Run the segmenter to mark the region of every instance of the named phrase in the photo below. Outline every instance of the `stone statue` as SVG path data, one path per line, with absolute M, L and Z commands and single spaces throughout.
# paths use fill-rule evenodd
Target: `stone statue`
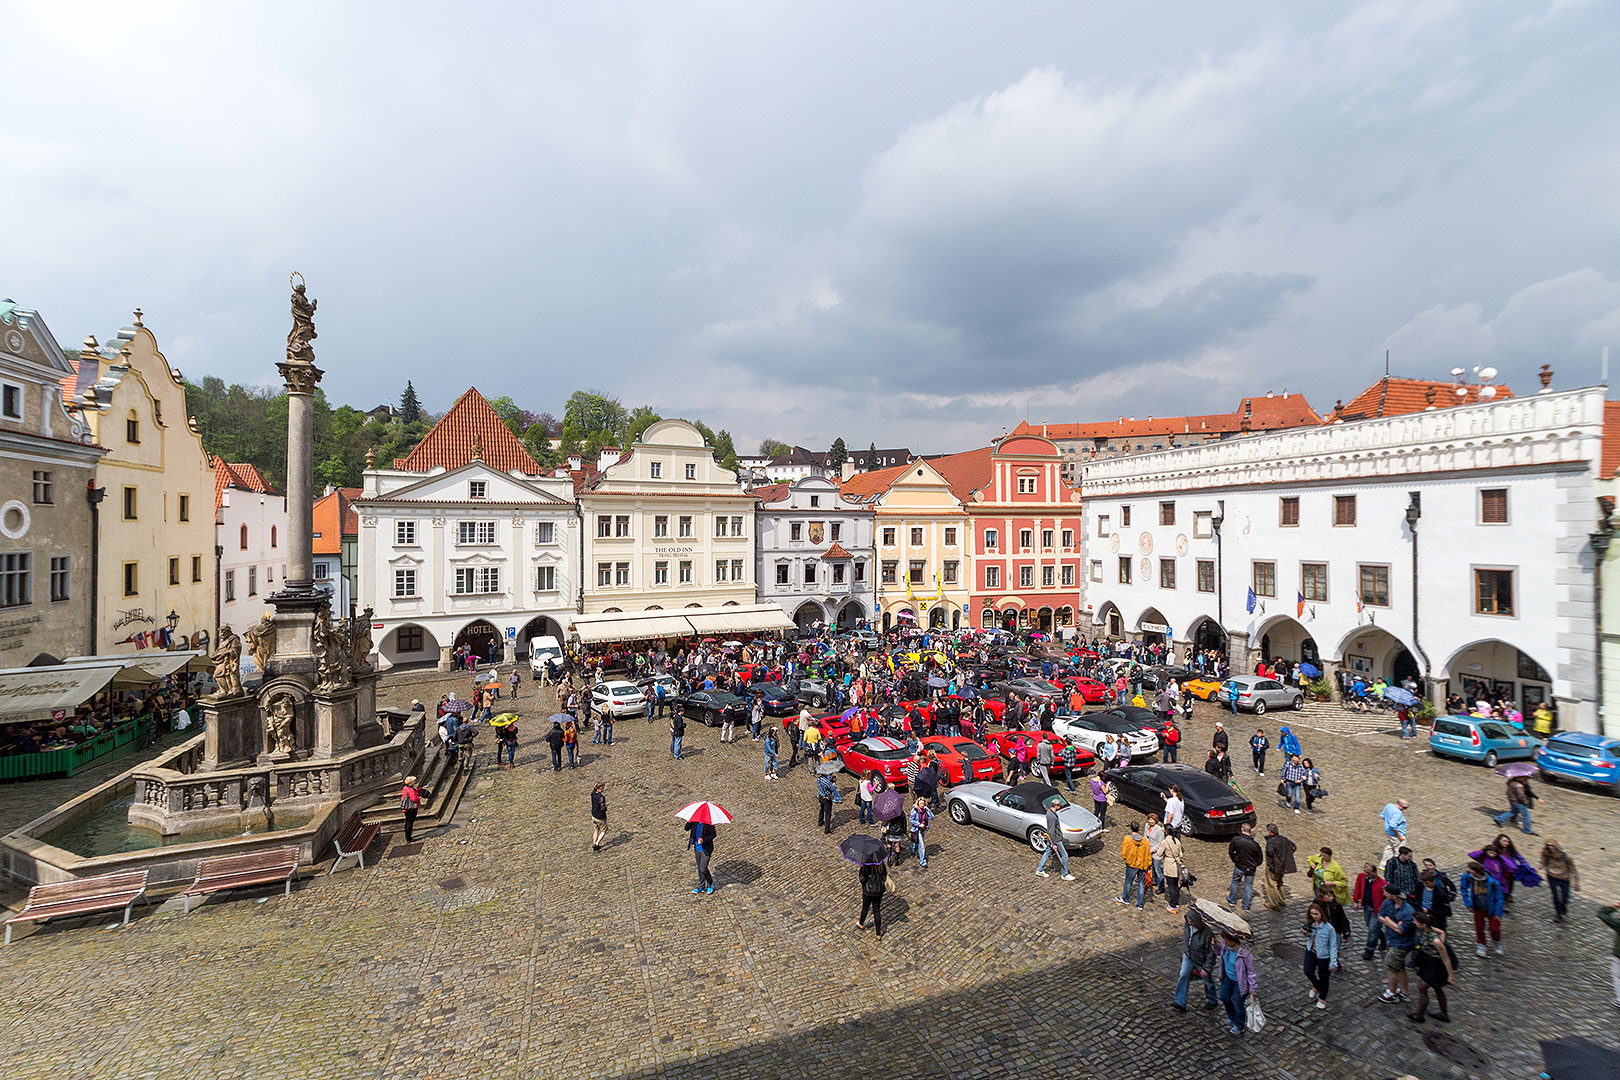
M 328 687 L 344 686 L 349 680 L 353 661 L 353 656 L 347 621 L 343 620 L 334 624 L 329 608 L 324 606 L 317 609 L 312 637 L 313 650 L 317 660 L 318 684 Z
M 216 697 L 239 697 L 244 693 L 239 667 L 242 648 L 241 638 L 236 636 L 228 624 L 218 627 L 218 646 L 208 659 L 213 666 L 213 677 L 217 687 Z
M 352 624 L 353 652 L 353 670 L 358 671 L 369 671 L 371 667 L 369 655 L 373 648 L 373 640 L 370 623 L 374 616 L 374 609 L 369 605 L 356 617 Z
M 306 297 L 306 286 L 301 275 L 296 272 L 292 275 L 298 279 L 291 298 L 293 325 L 288 337 L 286 354 L 288 362 L 313 364 L 315 358 L 311 342 L 317 337 L 313 319 L 318 303 Z
M 268 662 L 274 654 L 276 645 L 276 628 L 271 616 L 266 613 L 258 623 L 243 636 L 243 642 L 248 647 L 255 665 L 261 674 L 267 673 Z
M 280 694 L 274 698 L 269 709 L 267 729 L 270 741 L 270 752 L 277 754 L 291 754 L 296 748 L 294 698 L 289 694 Z

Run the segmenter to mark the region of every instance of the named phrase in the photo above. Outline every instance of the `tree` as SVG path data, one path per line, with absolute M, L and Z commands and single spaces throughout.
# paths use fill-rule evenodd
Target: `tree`
M 608 445 L 625 446 L 629 423 L 629 413 L 618 399 L 597 391 L 580 390 L 572 393 L 566 402 L 563 419 L 565 425 L 572 424 L 585 446 L 590 447 L 594 443 L 597 448 Z
M 544 424 L 537 421 L 523 433 L 523 442 L 530 453 L 546 472 L 550 472 L 557 468 L 564 460 L 558 451 L 552 449 L 549 432 Z
M 629 415 L 624 446 L 627 447 L 641 439 L 648 428 L 662 419 L 650 406 L 642 405 L 633 410 Z
M 421 419 L 421 406 L 412 382 L 408 380 L 407 385 L 401 397 L 401 402 L 398 419 L 402 422 L 408 424 L 418 423 Z
M 831 472 L 838 473 L 849 457 L 846 445 L 842 437 L 837 437 L 832 444 L 827 457 L 827 464 Z
M 872 471 L 878 468 L 878 461 L 875 442 L 870 444 L 864 463 L 863 471 Z
M 715 433 L 715 439 L 713 444 L 716 456 L 720 461 L 723 467 L 729 470 L 736 471 L 739 466 L 738 458 L 731 434 L 726 429 L 721 429 Z
M 505 395 L 488 400 L 489 404 L 513 434 L 521 437 L 525 429 L 520 424 L 520 411 L 511 397 Z
M 772 438 L 766 438 L 761 441 L 759 449 L 759 457 L 772 458 L 790 451 L 792 446 Z

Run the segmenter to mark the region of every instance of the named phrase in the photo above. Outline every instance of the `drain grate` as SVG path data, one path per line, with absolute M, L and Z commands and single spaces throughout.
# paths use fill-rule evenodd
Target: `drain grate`
M 1471 1071 L 1483 1070 L 1489 1063 L 1488 1059 L 1476 1050 L 1451 1035 L 1441 1032 L 1428 1032 L 1422 1040 L 1428 1049 L 1451 1062 Z
M 420 841 L 411 844 L 395 845 L 388 850 L 386 857 L 391 859 L 417 856 L 422 853 L 423 845 Z
M 457 876 L 442 880 L 437 883 L 439 888 L 444 891 L 458 891 L 465 888 L 467 883 L 463 877 Z

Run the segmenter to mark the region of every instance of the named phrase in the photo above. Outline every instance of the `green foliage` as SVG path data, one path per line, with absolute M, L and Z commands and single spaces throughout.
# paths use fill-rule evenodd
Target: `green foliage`
M 877 469 L 878 461 L 875 442 L 870 444 L 863 468 L 865 472 Z
M 548 472 L 560 467 L 565 459 L 559 452 L 552 449 L 549 432 L 545 423 L 536 421 L 524 432 L 522 438 L 526 448 L 539 464 Z
M 828 454 L 828 467 L 836 474 L 850 457 L 843 437 L 837 437 L 832 444 Z
M 1313 700 L 1324 701 L 1331 700 L 1333 692 L 1332 684 L 1324 677 L 1319 677 L 1306 683 L 1306 690 Z
M 402 394 L 398 418 L 404 423 L 409 424 L 419 423 L 422 418 L 420 403 L 412 382 L 408 379 L 407 386 Z
M 503 395 L 492 399 L 488 399 L 488 403 L 512 433 L 520 438 L 523 436 L 525 428 L 521 421 L 519 408 L 511 397 Z
M 767 438 L 761 441 L 759 449 L 759 456 L 771 458 L 787 452 L 791 449 L 790 445 L 772 438 Z
M 640 440 L 651 425 L 660 421 L 662 417 L 649 406 L 643 405 L 636 408 L 629 414 L 626 437 L 622 447 L 627 448 L 632 444 Z

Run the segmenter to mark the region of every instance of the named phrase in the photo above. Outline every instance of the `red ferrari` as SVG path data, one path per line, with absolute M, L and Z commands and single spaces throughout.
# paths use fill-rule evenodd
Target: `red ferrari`
M 814 718 L 824 738 L 840 749 L 854 740 L 855 736 L 848 722 L 842 719 L 842 712 L 833 712 Z
M 1054 759 L 1052 770 L 1055 775 L 1063 773 L 1062 754 L 1065 740 L 1054 732 L 1031 730 L 1012 730 L 989 735 L 987 746 L 999 759 L 1011 754 L 1019 738 L 1044 741 L 1052 744 Z M 1096 765 L 1095 755 L 1088 749 L 1076 746 L 1075 766 L 1077 775 L 1083 773 Z
M 971 720 L 974 704 L 981 701 L 990 715 L 992 723 L 1001 724 L 1006 703 L 1004 698 L 991 696 L 973 697 L 963 697 L 959 695 L 950 695 L 951 699 L 959 703 L 964 717 L 964 731 L 968 730 L 971 726 Z
M 1078 691 L 1086 704 L 1095 704 L 1104 702 L 1108 694 L 1108 688 L 1103 684 L 1091 678 L 1082 676 L 1071 676 L 1061 680 L 1062 685 L 1071 692 Z
M 944 779 L 951 785 L 994 779 L 1000 771 L 998 761 L 970 738 L 952 736 L 934 736 L 922 740 L 923 748 L 934 753 Z
M 843 748 L 841 755 L 844 768 L 857 777 L 863 777 L 869 772 L 876 770 L 891 787 L 905 787 L 909 783 L 902 768 L 914 756 L 908 752 L 906 743 L 896 739 L 878 736 L 859 740 Z

